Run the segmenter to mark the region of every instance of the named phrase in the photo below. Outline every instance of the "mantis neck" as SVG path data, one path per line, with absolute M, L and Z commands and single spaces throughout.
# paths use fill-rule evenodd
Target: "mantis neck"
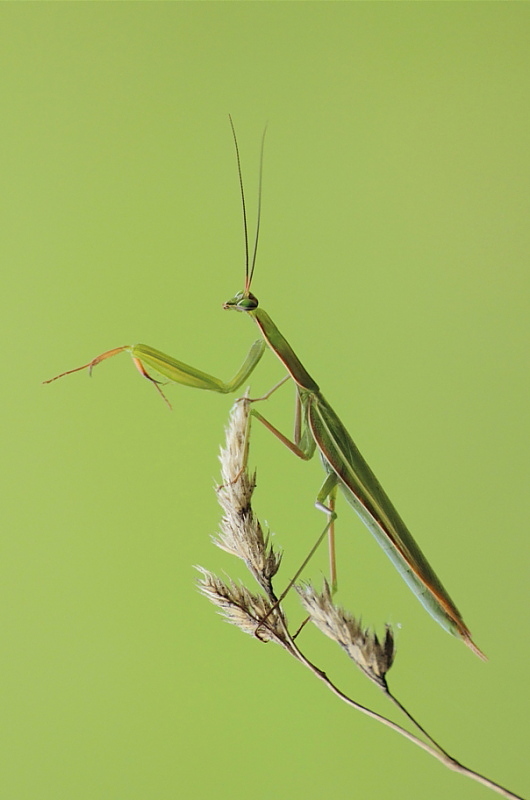
M 306 370 L 287 341 L 266 312 L 259 307 L 248 312 L 254 319 L 270 349 L 276 354 L 298 386 L 310 392 L 319 392 L 319 387 Z

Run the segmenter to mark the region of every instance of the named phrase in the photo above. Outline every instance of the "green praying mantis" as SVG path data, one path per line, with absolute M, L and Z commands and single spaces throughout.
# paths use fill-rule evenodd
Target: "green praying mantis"
M 49 383 L 65 375 L 87 369 L 91 372 L 94 367 L 104 360 L 124 351 L 129 352 L 138 371 L 152 383 L 167 402 L 159 381 L 149 374 L 148 369 L 154 370 L 169 381 L 196 388 L 209 390 L 224 394 L 234 392 L 242 386 L 256 367 L 267 347 L 277 356 L 287 371 L 287 375 L 265 397 L 289 379 L 294 382 L 296 393 L 296 405 L 293 440 L 289 439 L 253 407 L 251 413 L 300 459 L 309 460 L 318 450 L 326 475 L 314 505 L 328 515 L 328 522 L 324 533 L 329 532 L 332 569 L 331 583 L 336 588 L 333 530 L 337 489 L 342 493 L 380 545 L 410 588 L 433 618 L 448 632 L 461 639 L 476 654 L 485 660 L 484 655 L 471 639 L 471 634 L 460 613 L 341 421 L 322 394 L 318 385 L 305 368 L 290 345 L 251 291 L 260 231 L 263 159 L 265 131 L 262 138 L 260 162 L 257 221 L 252 260 L 250 264 L 246 206 L 239 150 L 233 122 L 230 118 L 235 147 L 242 207 L 245 244 L 245 288 L 222 305 L 224 309 L 237 311 L 250 317 L 260 330 L 261 338 L 254 342 L 240 369 L 232 379 L 226 382 L 179 361 L 147 345 L 139 344 L 114 348 L 98 356 L 88 363 L 60 374 L 44 383 Z

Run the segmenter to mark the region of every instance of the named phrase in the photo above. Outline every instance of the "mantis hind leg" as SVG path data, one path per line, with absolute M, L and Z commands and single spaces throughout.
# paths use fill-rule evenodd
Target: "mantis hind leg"
M 318 509 L 324 511 L 328 516 L 328 520 L 324 529 L 319 535 L 316 541 L 301 565 L 282 593 L 278 601 L 281 602 L 298 579 L 326 536 L 327 536 L 330 543 L 330 576 L 332 587 L 332 592 L 336 592 L 336 583 L 337 581 L 336 574 L 334 536 L 334 523 L 337 515 L 334 509 L 338 481 L 334 474 L 330 474 L 326 479 L 318 495 L 315 505 Z M 324 501 L 329 497 L 329 506 L 324 505 Z
M 322 533 L 294 577 L 289 583 L 281 598 L 289 591 L 326 535 L 328 540 L 330 571 L 330 582 L 333 595 L 337 590 L 337 575 L 334 524 L 336 518 L 335 505 L 338 486 L 338 476 L 333 472 L 329 472 L 316 498 L 315 507 L 327 514 L 328 520 Z M 297 402 L 294 440 L 290 439 L 282 433 L 260 413 L 254 409 L 251 410 L 251 416 L 257 419 L 285 446 L 298 457 L 304 460 L 309 460 L 315 452 L 316 444 L 307 427 L 302 425 L 304 418 L 302 401 L 299 394 L 297 394 Z M 255 399 L 248 398 L 247 402 L 257 402 L 268 397 L 285 382 L 285 378 L 277 384 L 263 397 Z
M 331 590 L 333 595 L 337 590 L 338 583 L 337 576 L 334 523 L 336 518 L 335 506 L 339 480 L 335 472 L 329 472 L 316 498 L 315 507 L 324 512 L 328 518 L 326 525 L 301 565 L 282 593 L 277 603 L 281 602 L 296 582 L 310 560 L 326 536 L 328 540 Z M 287 437 L 254 408 L 250 412 L 249 423 L 251 417 L 256 418 L 285 446 L 298 457 L 304 460 L 310 460 L 316 450 L 316 442 L 305 422 L 305 406 L 303 397 L 297 391 L 296 400 L 294 435 L 293 441 Z M 261 398 L 241 398 L 251 403 L 258 402 L 269 398 L 290 376 L 286 376 Z M 256 630 L 258 631 L 263 619 Z
M 261 638 L 260 629 L 274 609 L 282 602 L 297 580 L 327 535 L 330 543 L 330 565 L 332 593 L 336 592 L 337 586 L 334 539 L 334 522 L 337 516 L 334 510 L 338 479 L 333 473 L 328 475 L 317 497 L 315 505 L 318 509 L 324 511 L 328 516 L 328 521 L 324 529 L 319 535 L 316 541 L 298 569 L 274 604 L 259 622 L 254 632 L 257 638 Z M 311 617 L 306 617 L 292 638 L 297 637 Z M 329 506 L 324 505 L 324 501 L 329 498 Z
M 328 522 L 322 536 L 327 533 L 328 542 L 329 558 L 330 579 L 332 596 L 337 590 L 338 586 L 336 560 L 335 537 L 335 522 L 337 515 L 335 511 L 335 507 L 338 484 L 337 476 L 333 473 L 329 473 L 316 499 L 315 506 L 322 511 L 328 516 Z M 328 505 L 324 504 L 327 499 Z

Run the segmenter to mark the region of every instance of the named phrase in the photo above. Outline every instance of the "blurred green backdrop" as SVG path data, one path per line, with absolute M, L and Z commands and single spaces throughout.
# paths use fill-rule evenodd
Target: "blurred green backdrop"
M 289 798 L 480 798 L 487 790 L 445 770 L 407 742 L 343 706 L 288 656 L 225 625 L 194 589 L 194 563 L 243 576 L 243 569 L 210 543 L 220 515 L 212 485 L 218 476 L 217 454 L 232 399 L 177 387 L 167 390 L 175 410 L 170 413 L 125 356 L 44 388 L 39 382 L 115 346 L 143 341 L 222 378 L 232 375 L 256 334 L 248 320 L 221 312 L 221 303 L 242 286 L 243 251 L 236 167 L 227 114 L 231 111 L 238 131 L 250 206 L 254 211 L 261 132 L 268 121 L 261 244 L 254 291 L 324 389 L 433 563 L 490 661 L 484 665 L 428 617 L 348 507 L 343 506 L 339 528 L 340 601 L 380 629 L 387 620 L 398 628 L 398 659 L 389 677 L 394 691 L 458 759 L 521 792 L 524 788 L 527 665 L 528 541 L 528 334 L 529 4 L 227 3 L 3 3 L 0 8 L 2 227 L 4 514 L 1 563 L 3 796 L 12 800 L 129 800 L 218 797 Z M 285 549 L 285 582 L 324 523 L 312 504 L 322 476 L 319 463 L 301 464 L 264 431 L 255 429 L 251 460 L 260 468 L 256 507 Z M 359 701 L 396 715 L 333 645 L 308 630 L 304 643 L 310 656 Z M 286 429 L 293 409 L 287 388 L 272 399 L 267 413 Z M 271 355 L 252 381 L 253 392 L 264 391 L 283 374 Z M 311 567 L 316 580 L 325 568 L 324 554 Z

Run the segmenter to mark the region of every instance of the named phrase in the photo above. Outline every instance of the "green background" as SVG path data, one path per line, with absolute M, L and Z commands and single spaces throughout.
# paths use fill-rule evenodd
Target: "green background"
M 386 620 L 397 627 L 398 658 L 389 678 L 394 691 L 456 758 L 523 793 L 527 763 L 528 587 L 528 344 L 530 7 L 526 4 L 172 3 L 3 4 L 0 9 L 3 361 L 4 485 L 1 571 L 2 796 L 11 800 L 130 800 L 215 797 L 290 798 L 481 798 L 488 790 L 446 770 L 409 743 L 345 707 L 287 655 L 224 624 L 196 590 L 194 564 L 244 577 L 244 569 L 210 543 L 220 515 L 213 488 L 231 398 L 170 387 L 171 414 L 125 356 L 46 387 L 39 382 L 118 345 L 144 341 L 221 378 L 231 377 L 256 334 L 247 319 L 221 311 L 221 303 L 242 287 L 243 251 L 236 167 L 227 114 L 236 121 L 251 209 L 254 213 L 260 136 L 268 120 L 261 243 L 254 289 L 347 425 L 454 598 L 489 661 L 483 664 L 428 617 L 347 505 L 339 506 L 340 601 L 381 630 Z M 263 430 L 255 429 L 251 455 L 260 472 L 255 506 L 286 552 L 282 584 L 295 569 L 324 523 L 312 504 L 321 480 L 320 464 L 298 462 Z M 400 719 L 332 643 L 307 630 L 302 641 L 308 654 L 356 699 Z M 287 430 L 292 412 L 292 395 L 286 388 L 271 400 L 266 413 Z M 252 392 L 265 391 L 283 372 L 270 355 L 252 378 Z M 317 581 L 326 565 L 323 553 L 310 570 Z

